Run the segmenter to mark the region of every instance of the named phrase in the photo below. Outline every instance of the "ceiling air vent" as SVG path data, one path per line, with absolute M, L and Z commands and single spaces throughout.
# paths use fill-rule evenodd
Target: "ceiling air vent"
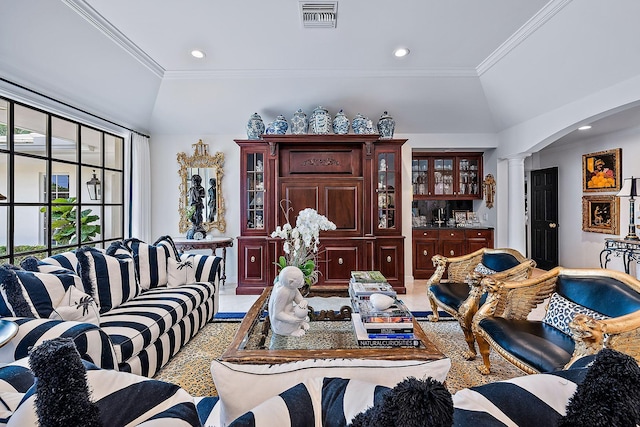
M 336 28 L 337 10 L 337 1 L 329 2 L 317 2 L 299 1 L 302 24 L 304 28 Z

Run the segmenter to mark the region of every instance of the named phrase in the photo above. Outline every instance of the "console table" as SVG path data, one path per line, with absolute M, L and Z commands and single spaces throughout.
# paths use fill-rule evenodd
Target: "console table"
M 207 249 L 211 250 L 213 255 L 215 255 L 218 248 L 222 248 L 222 256 L 223 260 L 222 273 L 220 278 L 223 286 L 226 281 L 226 249 L 233 246 L 233 238 L 227 237 L 212 237 L 214 238 L 200 240 L 181 238 L 173 238 L 176 248 L 180 251 Z
M 606 268 L 612 254 L 617 257 L 622 257 L 625 273 L 629 274 L 630 261 L 634 261 L 640 263 L 640 240 L 610 239 L 605 239 L 605 247 L 600 254 L 600 264 L 602 268 Z

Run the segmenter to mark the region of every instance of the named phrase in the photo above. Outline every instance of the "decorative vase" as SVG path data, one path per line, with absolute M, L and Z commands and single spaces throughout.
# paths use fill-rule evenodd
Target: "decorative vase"
M 312 134 L 329 134 L 330 130 L 331 122 L 331 117 L 328 112 L 328 110 L 321 106 L 318 106 L 313 112 L 310 119 L 309 124 L 310 129 Z
M 265 133 L 265 126 L 262 119 L 260 115 L 255 112 L 248 121 L 246 126 L 247 134 L 248 139 L 255 140 L 261 139 L 261 135 Z
M 276 133 L 273 122 L 269 122 L 266 126 L 265 132 L 263 132 L 267 135 L 272 135 Z
M 336 115 L 333 120 L 332 127 L 334 134 L 343 135 L 348 133 L 349 129 L 349 124 L 350 124 L 349 120 L 344 113 L 342 108 Z
M 395 122 L 392 117 L 388 115 L 387 111 L 384 111 L 379 120 L 377 124 L 378 132 L 381 138 L 392 138 L 393 136 L 395 126 Z
M 288 124 L 286 118 L 282 115 L 278 115 L 273 123 L 274 133 L 280 135 L 284 135 L 288 129 Z
M 367 122 L 367 118 L 364 117 L 361 113 L 357 113 L 352 122 L 352 128 L 355 134 L 366 134 Z
M 309 125 L 307 116 L 302 109 L 298 109 L 294 114 L 291 120 L 291 133 L 295 135 L 303 134 L 307 134 Z

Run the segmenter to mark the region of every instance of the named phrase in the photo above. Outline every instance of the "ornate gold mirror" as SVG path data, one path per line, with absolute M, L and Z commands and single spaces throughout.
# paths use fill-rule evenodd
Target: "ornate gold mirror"
M 195 152 L 190 156 L 183 152 L 177 153 L 177 159 L 179 166 L 180 183 L 179 188 L 180 192 L 179 201 L 179 232 L 184 233 L 191 230 L 202 230 L 201 234 L 196 232 L 194 238 L 204 238 L 204 233 L 216 228 L 223 233 L 226 228 L 226 222 L 224 218 L 225 208 L 222 192 L 222 183 L 224 159 L 224 153 L 217 152 L 213 155 L 209 155 L 208 145 L 199 140 L 197 144 L 191 144 Z

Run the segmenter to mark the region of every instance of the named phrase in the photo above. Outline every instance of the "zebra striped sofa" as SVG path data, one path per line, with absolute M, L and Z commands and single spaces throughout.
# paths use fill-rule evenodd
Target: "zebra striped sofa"
M 218 257 L 196 254 L 179 254 L 169 236 L 164 236 L 153 244 L 147 244 L 137 239 L 130 239 L 114 243 L 106 250 L 84 247 L 72 252 L 65 252 L 41 260 L 29 258 L 21 263 L 21 268 L 4 266 L 0 267 L 0 317 L 15 321 L 19 326 L 18 334 L 6 345 L 0 348 L 0 365 L 9 363 L 27 356 L 30 348 L 55 337 L 69 337 L 73 339 L 82 358 L 101 368 L 117 370 L 152 377 L 214 316 L 218 309 L 218 286 L 222 259 Z

